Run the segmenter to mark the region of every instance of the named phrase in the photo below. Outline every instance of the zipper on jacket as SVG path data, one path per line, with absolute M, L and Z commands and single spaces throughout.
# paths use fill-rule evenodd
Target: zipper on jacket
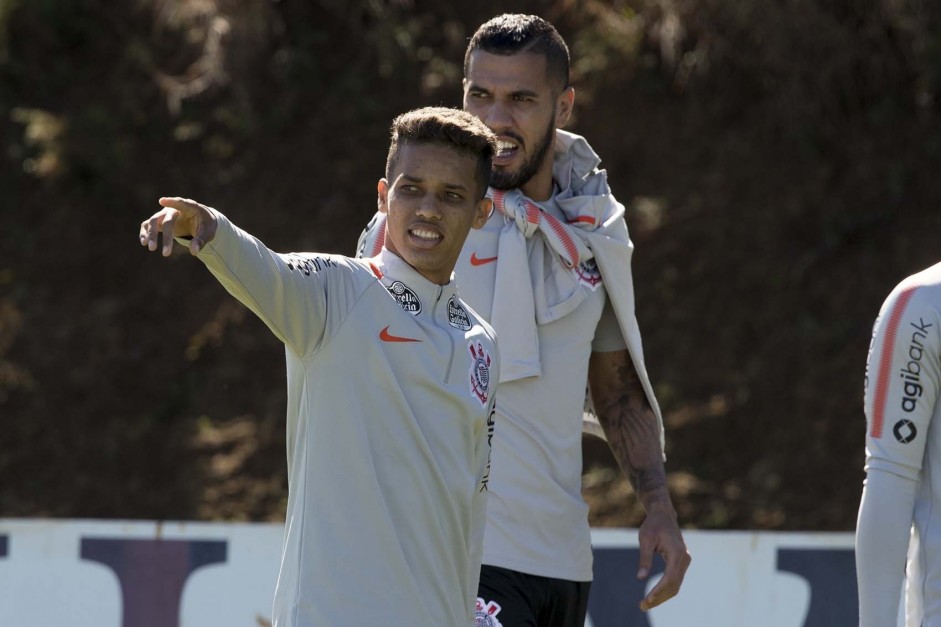
M 447 337 L 450 343 L 450 356 L 448 360 L 448 365 L 445 372 L 444 383 L 447 384 L 450 382 L 450 376 L 454 360 L 455 350 L 455 344 L 453 334 L 449 325 L 441 324 L 437 316 L 437 309 L 442 299 L 442 295 L 444 291 L 442 286 L 438 286 L 438 291 L 432 311 L 432 319 L 435 325 L 444 330 Z

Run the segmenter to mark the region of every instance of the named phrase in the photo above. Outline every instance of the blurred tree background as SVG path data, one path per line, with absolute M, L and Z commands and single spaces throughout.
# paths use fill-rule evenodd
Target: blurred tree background
M 166 261 L 138 247 L 136 232 L 161 195 L 182 195 L 218 207 L 274 249 L 352 253 L 356 237 L 375 208 L 375 184 L 384 166 L 389 121 L 400 111 L 427 104 L 460 105 L 461 64 L 467 40 L 479 23 L 505 10 L 539 14 L 555 23 L 571 47 L 578 106 L 570 130 L 586 135 L 604 160 L 615 193 L 627 206 L 635 244 L 634 275 L 647 359 L 666 416 L 670 482 L 685 527 L 729 529 L 852 529 L 861 488 L 864 423 L 860 398 L 871 325 L 883 298 L 899 279 L 936 262 L 941 215 L 941 6 L 926 0 L 549 0 L 539 1 L 303 0 L 0 0 L 0 516 L 281 520 L 285 502 L 283 347 L 182 250 Z M 641 519 L 634 497 L 603 454 L 589 446 L 584 485 L 595 525 L 634 525 Z

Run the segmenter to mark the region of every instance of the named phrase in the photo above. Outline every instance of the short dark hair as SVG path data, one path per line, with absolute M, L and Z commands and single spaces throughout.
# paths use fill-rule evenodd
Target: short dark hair
M 496 151 L 496 136 L 478 117 L 459 109 L 444 107 L 426 107 L 404 113 L 395 118 L 391 127 L 391 139 L 386 164 L 385 176 L 390 179 L 396 166 L 400 149 L 404 144 L 433 143 L 447 146 L 476 159 L 477 163 L 475 178 L 479 186 L 480 197 L 483 198 L 489 186 L 493 156 Z
M 478 49 L 492 54 L 511 55 L 524 52 L 543 56 L 546 60 L 548 78 L 557 79 L 563 89 L 568 88 L 570 79 L 569 75 L 570 57 L 568 48 L 564 40 L 551 23 L 537 16 L 520 14 L 504 14 L 491 19 L 480 26 L 471 38 L 465 53 L 464 62 L 464 75 L 467 76 L 471 53 Z

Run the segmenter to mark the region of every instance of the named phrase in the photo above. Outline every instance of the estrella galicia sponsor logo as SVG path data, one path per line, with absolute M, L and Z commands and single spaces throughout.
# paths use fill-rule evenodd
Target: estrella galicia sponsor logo
M 904 411 L 910 413 L 916 409 L 918 401 L 924 391 L 920 381 L 922 358 L 926 349 L 923 342 L 927 339 L 927 331 L 934 324 L 926 323 L 920 317 L 917 324 L 911 321 L 910 326 L 915 329 L 909 344 L 908 353 L 909 361 L 900 369 L 900 376 L 903 381 L 903 391 L 901 406 Z
M 472 340 L 468 345 L 468 349 L 472 359 L 469 374 L 470 389 L 472 396 L 478 399 L 483 406 L 486 406 L 489 398 L 490 376 L 489 367 L 491 363 L 491 356 L 489 355 L 481 342 Z
M 319 256 L 311 257 L 304 257 L 295 254 L 291 254 L 286 256 L 287 267 L 292 271 L 298 271 L 307 276 L 320 271 L 326 268 L 338 268 L 337 262 L 331 259 Z
M 917 437 L 917 429 L 914 423 L 907 419 L 901 419 L 893 426 L 893 433 L 897 441 L 904 444 L 911 442 Z
M 483 598 L 477 597 L 475 606 L 474 623 L 475 627 L 502 627 L 502 624 L 496 616 L 502 609 L 499 604 L 493 601 L 485 601 Z
M 414 315 L 420 313 L 422 309 L 422 304 L 416 293 L 406 285 L 400 281 L 394 281 L 387 289 L 389 292 L 402 308 L 404 310 Z
M 594 292 L 602 282 L 602 277 L 594 257 L 580 264 L 573 269 L 580 283 L 588 287 Z
M 467 312 L 454 296 L 449 299 L 447 306 L 448 312 L 448 321 L 451 326 L 466 331 L 471 329 L 471 325 L 469 316 Z

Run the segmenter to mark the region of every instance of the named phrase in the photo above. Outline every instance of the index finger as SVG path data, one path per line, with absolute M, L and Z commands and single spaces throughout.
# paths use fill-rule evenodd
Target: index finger
M 180 197 L 159 197 L 158 202 L 161 206 L 178 210 L 187 213 L 193 213 L 198 211 L 200 204 L 192 200 Z
M 146 247 L 151 251 L 157 250 L 157 241 L 158 235 L 167 217 L 167 210 L 161 210 L 146 220 L 142 221 L 139 234 L 139 240 L 141 245 Z

